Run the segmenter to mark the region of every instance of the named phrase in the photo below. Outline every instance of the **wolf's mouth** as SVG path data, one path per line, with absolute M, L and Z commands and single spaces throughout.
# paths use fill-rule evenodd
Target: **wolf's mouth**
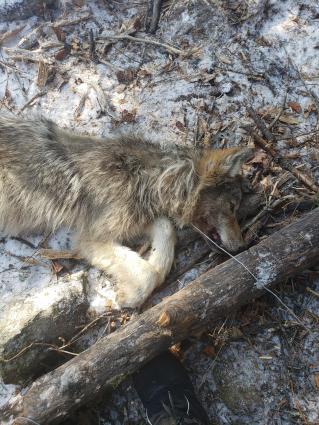
M 215 228 L 213 228 L 209 233 L 210 238 L 215 242 L 220 245 L 222 243 L 221 238 L 219 234 Z

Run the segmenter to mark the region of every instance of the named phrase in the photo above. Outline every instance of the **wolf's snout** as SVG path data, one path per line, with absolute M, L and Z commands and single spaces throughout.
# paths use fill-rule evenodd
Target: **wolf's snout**
M 245 243 L 242 237 L 240 240 L 228 240 L 226 243 L 224 242 L 223 241 L 223 245 L 225 248 L 226 249 L 233 254 L 237 254 L 244 250 L 245 248 Z
M 220 232 L 219 232 L 222 244 L 225 249 L 232 253 L 237 253 L 241 251 L 245 248 L 245 243 L 237 220 L 230 220 L 220 226 Z

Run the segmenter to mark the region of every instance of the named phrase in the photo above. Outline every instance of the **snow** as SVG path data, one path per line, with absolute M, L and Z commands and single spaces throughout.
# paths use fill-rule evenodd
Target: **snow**
M 47 85 L 47 94 L 39 98 L 22 113 L 26 116 L 42 114 L 56 121 L 60 126 L 71 128 L 78 132 L 100 136 L 123 129 L 136 130 L 165 144 L 174 143 L 193 144 L 197 133 L 212 135 L 214 147 L 244 144 L 242 125 L 252 123 L 247 116 L 245 106 L 250 103 L 259 111 L 277 113 L 287 90 L 287 102 L 294 101 L 300 104 L 303 113 L 292 115 L 299 123 L 281 129 L 283 138 L 292 133 L 299 134 L 313 130 L 317 126 L 316 113 L 305 113 L 314 102 L 309 90 L 319 97 L 318 78 L 319 61 L 318 48 L 319 30 L 318 5 L 311 0 L 270 0 L 268 13 L 263 14 L 264 1 L 245 2 L 248 18 L 235 25 L 229 18 L 222 2 L 213 2 L 211 7 L 205 6 L 206 2 L 198 1 L 187 2 L 177 1 L 163 17 L 155 38 L 182 48 L 199 47 L 198 53 L 190 58 L 173 57 L 163 50 L 147 44 L 116 43 L 103 58 L 111 63 L 114 68 L 103 64 L 97 64 L 80 56 L 71 55 L 62 61 L 56 61 L 57 74 L 53 82 Z M 87 271 L 82 264 L 72 270 L 70 276 L 57 277 L 51 269 L 51 263 L 37 257 L 35 250 L 16 240 L 6 238 L 0 241 L 0 320 L 6 317 L 13 329 L 24 318 L 14 308 L 14 300 L 23 299 L 29 300 L 38 308 L 48 308 L 58 296 L 59 282 L 69 279 L 70 284 L 77 284 L 86 275 L 92 314 L 101 314 L 108 307 L 117 308 L 114 284 L 99 271 L 91 268 Z M 67 18 L 75 18 L 78 14 L 92 13 L 95 18 L 65 29 L 66 41 L 71 44 L 77 39 L 86 44 L 88 31 L 92 28 L 95 35 L 118 34 L 121 28 L 145 12 L 145 6 L 141 1 L 124 4 L 116 2 L 113 11 L 98 1 L 87 1 L 82 8 L 74 8 Z M 0 48 L 0 60 L 15 64 L 19 72 L 0 66 L 0 111 L 17 113 L 41 88 L 36 85 L 38 65 L 27 61 L 10 62 L 10 52 Z M 318 147 L 313 143 L 303 146 L 306 137 L 299 137 L 294 148 L 300 155 L 293 163 L 307 171 L 317 165 Z M 0 33 L 25 25 L 23 30 L 5 43 L 4 47 L 13 48 L 21 38 L 41 23 L 41 18 L 33 17 L 23 22 L 0 24 Z M 271 259 L 262 258 L 256 272 L 258 289 L 274 278 Z M 56 249 L 70 249 L 70 234 L 63 231 L 49 241 L 50 247 Z M 122 83 L 116 74 L 119 69 L 134 70 L 137 76 L 132 82 Z M 0 383 L 0 407 L 17 389 L 12 385 L 5 386 Z M 197 268 L 189 271 L 179 282 L 179 288 L 183 287 L 203 269 Z M 53 31 L 47 31 L 45 37 L 39 38 L 40 44 L 45 41 L 57 41 Z M 134 116 L 133 123 L 121 122 L 126 110 Z M 17 256 L 32 257 L 40 262 L 35 265 L 30 265 Z M 278 145 L 283 153 L 292 151 L 286 141 L 280 141 Z M 41 236 L 26 238 L 37 247 Z M 0 5 L 17 3 L 17 0 L 0 0 Z M 319 179 L 319 167 L 312 174 L 313 179 Z M 80 111 L 79 106 L 83 96 L 87 97 Z M 315 414 L 311 414 L 307 421 L 314 421 Z M 301 80 L 289 59 L 300 72 Z M 257 74 L 265 77 L 251 78 Z
M 273 262 L 264 258 L 260 262 L 257 266 L 256 269 L 256 275 L 257 279 L 255 283 L 254 284 L 258 289 L 262 289 L 262 288 L 275 280 L 276 274 L 274 270 L 275 268 Z

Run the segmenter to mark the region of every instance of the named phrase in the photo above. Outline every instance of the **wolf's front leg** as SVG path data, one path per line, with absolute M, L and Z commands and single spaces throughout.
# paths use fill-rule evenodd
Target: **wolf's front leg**
M 151 293 L 159 283 L 160 277 L 158 273 L 152 264 L 142 258 L 135 252 L 126 247 L 114 242 L 105 243 L 89 241 L 80 241 L 79 245 L 79 249 L 82 255 L 93 265 L 105 271 L 114 277 L 119 287 L 117 300 L 120 307 L 129 307 L 134 308 L 142 305 Z
M 176 239 L 175 230 L 172 224 L 169 219 L 163 217 L 155 220 L 153 224 L 149 228 L 149 232 L 151 239 L 152 249 L 148 261 L 156 270 L 160 276 L 159 285 L 164 282 L 165 278 L 170 271 L 174 260 L 174 251 Z

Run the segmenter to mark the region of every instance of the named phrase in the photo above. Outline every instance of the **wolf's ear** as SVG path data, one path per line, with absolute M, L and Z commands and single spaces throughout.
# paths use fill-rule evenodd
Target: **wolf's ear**
M 244 163 L 253 157 L 254 153 L 254 149 L 248 147 L 246 148 L 235 148 L 230 150 L 228 154 L 223 157 L 219 165 L 222 170 L 224 174 L 226 174 L 231 177 L 235 177 L 240 174 L 241 169 Z
M 235 177 L 240 174 L 242 165 L 254 155 L 254 148 L 231 148 L 229 149 L 212 150 L 204 152 L 204 153 L 197 165 L 197 170 L 200 177 L 204 183 L 209 184 L 213 183 L 217 179 L 222 176 Z

